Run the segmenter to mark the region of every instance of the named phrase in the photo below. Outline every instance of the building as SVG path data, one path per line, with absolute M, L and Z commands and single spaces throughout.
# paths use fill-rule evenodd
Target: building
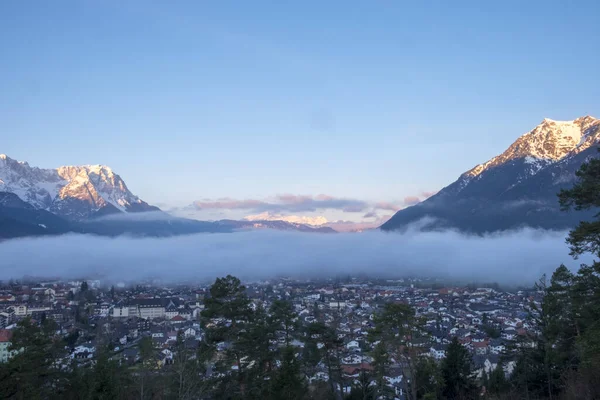
M 11 345 L 12 331 L 5 329 L 0 329 L 0 363 L 4 363 L 6 362 L 15 355 L 16 351 L 10 351 L 9 349 Z
M 171 299 L 155 298 L 151 299 L 136 299 L 132 300 L 127 304 L 122 303 L 114 306 L 112 312 L 112 316 L 116 318 L 122 318 L 137 317 L 145 319 L 149 319 L 166 318 L 166 309 L 167 305 L 171 305 L 176 306 Z
M 138 311 L 138 316 L 144 319 L 148 319 L 165 318 L 166 312 L 164 302 L 165 299 L 159 299 L 140 299 L 136 300 L 134 304 L 137 305 Z

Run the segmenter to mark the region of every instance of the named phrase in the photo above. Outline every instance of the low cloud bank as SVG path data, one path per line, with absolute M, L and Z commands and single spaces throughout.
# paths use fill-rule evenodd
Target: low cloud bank
M 403 233 L 367 232 L 359 234 L 339 234 L 333 235 L 271 231 L 254 231 L 229 234 L 201 234 L 168 238 L 148 238 L 140 239 L 120 237 L 115 239 L 83 235 L 12 240 L 0 243 L 0 279 L 19 278 L 26 276 L 55 276 L 71 278 L 87 277 L 93 274 L 114 281 L 143 279 L 149 277 L 156 277 L 171 281 L 188 281 L 211 280 L 218 276 L 232 274 L 247 279 L 259 279 L 277 276 L 312 277 L 363 274 L 385 277 L 417 275 L 481 282 L 496 282 L 510 284 L 531 284 L 545 273 L 550 273 L 562 263 L 576 269 L 583 260 L 571 260 L 564 240 L 566 233 L 526 229 L 484 236 L 470 236 L 451 231 L 441 232 L 419 232 L 411 229 Z

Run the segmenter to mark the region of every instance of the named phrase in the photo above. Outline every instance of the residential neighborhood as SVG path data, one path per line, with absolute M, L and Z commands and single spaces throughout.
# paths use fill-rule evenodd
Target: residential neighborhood
M 449 345 L 454 337 L 471 353 L 474 369 L 479 377 L 493 372 L 500 364 L 508 376 L 515 366 L 510 351 L 517 339 L 536 329 L 528 319 L 529 308 L 541 300 L 541 294 L 535 289 L 506 291 L 492 284 L 488 287 L 464 286 L 446 286 L 435 280 L 413 279 L 384 280 L 349 277 L 345 279 L 316 280 L 273 279 L 266 281 L 245 283 L 245 290 L 252 308 L 269 310 L 273 302 L 284 300 L 292 304 L 298 330 L 316 322 L 321 322 L 334 330 L 339 341 L 338 351 L 345 392 L 350 393 L 353 382 L 358 380 L 362 372 L 373 371 L 373 352 L 376 342 L 370 337 L 375 321 L 385 304 L 405 304 L 413 309 L 425 332 L 423 336 L 409 340 L 419 356 L 442 362 Z M 187 349 L 197 349 L 203 340 L 208 324 L 222 324 L 222 320 L 203 321 L 201 317 L 211 285 L 164 284 L 159 282 L 147 282 L 132 284 L 94 280 L 63 281 L 58 279 L 42 281 L 5 282 L 0 289 L 0 362 L 7 362 L 16 351 L 9 351 L 12 332 L 19 320 L 30 318 L 34 321 L 55 320 L 56 334 L 66 338 L 70 361 L 83 364 L 93 363 L 98 352 L 99 341 L 110 344 L 111 358 L 129 366 L 135 366 L 141 359 L 139 342 L 144 338 L 150 338 L 157 355 L 158 369 L 175 362 L 177 340 L 183 340 Z M 400 360 L 393 360 L 385 380 L 397 399 L 405 399 L 406 370 Z M 306 379 L 309 384 L 329 381 L 328 369 L 320 362 Z M 291 344 L 302 358 L 305 341 L 295 334 Z M 278 331 L 274 346 L 283 346 L 288 342 L 284 331 Z M 218 345 L 218 351 L 226 351 L 228 344 L 224 342 Z M 233 371 L 239 365 L 231 365 Z

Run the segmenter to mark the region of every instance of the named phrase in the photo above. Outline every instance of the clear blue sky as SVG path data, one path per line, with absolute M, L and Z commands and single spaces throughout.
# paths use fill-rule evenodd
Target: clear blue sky
M 439 189 L 456 179 L 460 173 L 504 150 L 517 137 L 544 119 L 573 119 L 584 114 L 599 115 L 600 5 L 597 1 L 500 1 L 496 2 L 312 1 L 293 2 L 255 1 L 28 1 L 0 1 L 0 152 L 45 168 L 69 164 L 108 164 L 125 179 L 132 191 L 150 203 L 184 205 L 203 198 L 262 199 L 279 194 L 326 195 L 369 201 L 395 201 Z

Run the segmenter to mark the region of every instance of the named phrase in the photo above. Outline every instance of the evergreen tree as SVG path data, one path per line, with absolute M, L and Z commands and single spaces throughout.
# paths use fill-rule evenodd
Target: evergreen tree
M 424 337 L 423 321 L 415 316 L 415 310 L 407 304 L 397 303 L 387 303 L 381 313 L 375 317 L 375 328 L 369 332 L 371 341 L 380 340 L 385 346 L 389 354 L 399 361 L 403 369 L 403 374 L 405 378 L 407 395 L 409 399 L 416 400 L 417 396 L 417 387 L 415 383 L 416 369 L 416 364 L 419 354 L 419 349 L 414 346 L 414 340 Z
M 434 360 L 428 357 L 419 357 L 416 363 L 415 385 L 417 389 L 417 399 L 438 399 L 442 397 L 442 392 L 444 385 L 444 383 L 440 368 Z
M 157 368 L 157 354 L 151 337 L 147 336 L 143 336 L 138 345 L 140 357 L 140 363 L 135 374 L 135 376 L 137 383 L 137 397 L 141 400 L 152 398 L 154 390 L 157 384 L 156 380 L 152 379 Z
M 88 395 L 90 399 L 99 400 L 110 400 L 127 399 L 133 395 L 129 390 L 132 386 L 132 379 L 128 370 L 117 361 L 109 359 L 111 358 L 107 347 L 99 351 L 94 367 L 80 377 L 86 380 Z
M 275 373 L 272 380 L 272 385 L 270 394 L 272 399 L 283 399 L 298 400 L 306 398 L 306 387 L 305 380 L 302 374 L 300 363 L 295 354 L 294 348 L 286 345 L 281 352 L 281 364 Z
M 487 391 L 492 394 L 498 395 L 507 392 L 509 388 L 509 385 L 505 373 L 503 363 L 499 362 L 494 370 L 490 372 L 487 384 L 485 386 Z
M 462 399 L 472 399 L 477 397 L 477 388 L 473 374 L 471 357 L 466 348 L 459 343 L 458 339 L 455 336 L 449 345 L 444 359 L 441 364 L 441 374 L 443 378 L 444 385 L 442 392 L 444 397 L 449 400 Z
M 201 314 L 203 323 L 205 327 L 206 339 L 207 344 L 213 348 L 216 353 L 217 344 L 222 343 L 225 348 L 215 365 L 215 370 L 224 376 L 218 383 L 218 390 L 214 395 L 218 398 L 232 398 L 245 397 L 247 390 L 247 375 L 246 366 L 250 364 L 248 357 L 251 350 L 250 343 L 247 339 L 250 320 L 253 313 L 250 307 L 250 301 L 245 293 L 245 288 L 238 278 L 229 275 L 223 278 L 218 278 L 209 290 L 210 296 L 205 301 L 205 308 Z M 235 380 L 228 379 L 232 367 L 235 367 Z
M 170 386 L 170 398 L 181 400 L 189 400 L 197 398 L 207 390 L 207 382 L 202 377 L 202 368 L 199 363 L 197 355 L 197 348 L 187 348 L 183 332 L 181 329 L 177 334 L 176 342 L 173 348 L 174 355 L 173 358 L 173 364 L 169 366 L 167 375 Z
M 380 395 L 378 395 L 376 387 L 374 385 L 370 374 L 363 370 L 355 381 L 352 386 L 350 395 L 345 400 L 375 400 L 379 398 L 387 398 Z
M 385 397 L 390 395 L 390 389 L 387 385 L 386 377 L 389 371 L 389 367 L 391 363 L 387 348 L 383 341 L 381 341 L 375 345 L 372 353 L 373 361 L 372 365 L 374 366 L 373 374 L 375 386 L 375 391 L 378 397 Z
M 343 390 L 343 385 L 341 373 L 340 356 L 339 349 L 343 342 L 337 337 L 336 331 L 322 323 L 313 323 L 308 326 L 307 331 L 310 340 L 322 344 L 322 358 L 327 369 L 329 380 L 331 395 L 337 398 L 341 397 Z
M 36 324 L 31 318 L 27 317 L 19 322 L 14 332 L 9 350 L 16 352 L 16 355 L 0 368 L 0 398 L 7 399 L 46 399 L 65 390 L 66 382 L 66 373 L 59 365 L 65 356 L 64 345 L 60 338 L 55 338 L 54 333 L 56 329 L 54 321 L 48 319 L 41 325 Z
M 289 346 L 293 338 L 299 329 L 298 319 L 291 302 L 283 300 L 276 300 L 271 304 L 270 312 L 269 323 L 277 329 L 283 331 L 285 340 L 285 345 Z

